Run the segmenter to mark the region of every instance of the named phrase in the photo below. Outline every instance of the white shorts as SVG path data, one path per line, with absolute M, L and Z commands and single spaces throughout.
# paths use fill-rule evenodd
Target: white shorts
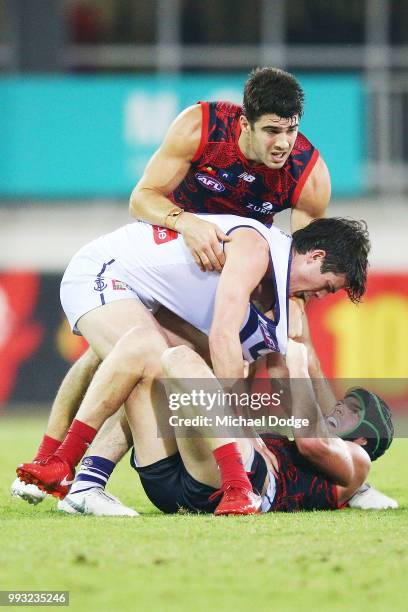
M 80 318 L 91 310 L 116 301 L 126 299 L 135 299 L 145 305 L 148 310 L 154 313 L 158 310 L 160 304 L 150 296 L 144 295 L 136 285 L 135 280 L 117 261 L 108 254 L 103 246 L 101 239 L 97 239 L 84 247 L 76 254 L 70 262 L 65 272 L 61 283 L 60 292 L 61 303 L 72 330 L 75 334 L 80 335 L 76 325 Z

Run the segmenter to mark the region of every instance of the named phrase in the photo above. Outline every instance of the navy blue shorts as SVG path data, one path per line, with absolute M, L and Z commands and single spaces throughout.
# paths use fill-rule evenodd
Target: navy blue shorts
M 135 466 L 133 449 L 130 461 L 132 467 L 138 472 L 144 490 L 148 498 L 157 508 L 166 513 L 176 513 L 183 509 L 195 513 L 213 513 L 220 501 L 220 497 L 212 501 L 208 499 L 217 489 L 196 481 L 187 471 L 178 452 L 171 456 L 144 467 Z M 255 451 L 254 457 L 249 476 L 254 492 L 261 493 L 267 473 L 266 463 L 260 454 Z

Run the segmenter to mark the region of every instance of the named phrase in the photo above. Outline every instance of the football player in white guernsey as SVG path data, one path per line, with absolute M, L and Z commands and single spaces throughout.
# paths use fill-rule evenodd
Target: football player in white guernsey
M 104 360 L 91 384 L 65 440 L 51 458 L 43 464 L 25 464 L 18 469 L 18 474 L 25 482 L 37 484 L 57 497 L 64 497 L 72 481 L 74 469 L 104 421 L 126 401 L 127 410 L 143 412 L 143 405 L 150 405 L 153 381 L 161 374 L 160 356 L 167 346 L 166 338 L 150 311 L 162 303 L 204 332 L 208 332 L 212 365 L 218 378 L 233 379 L 244 377 L 240 331 L 250 335 L 253 326 L 260 327 L 263 341 L 270 350 L 285 352 L 287 336 L 287 300 L 289 296 L 324 296 L 344 287 L 352 301 L 359 301 L 364 292 L 369 244 L 365 226 L 359 222 L 341 219 L 320 219 L 294 234 L 293 240 L 276 229 L 268 229 L 254 221 L 226 216 L 216 216 L 217 221 L 232 238 L 225 247 L 226 263 L 221 274 L 198 271 L 188 249 L 177 236 L 169 240 L 154 236 L 154 228 L 144 224 L 133 224 L 95 241 L 80 251 L 71 262 L 63 279 L 61 295 L 66 313 L 73 327 L 83 334 L 97 355 Z M 243 513 L 255 512 L 258 501 L 251 497 L 252 489 L 241 465 L 241 474 L 232 476 L 234 495 L 224 496 L 220 504 L 220 513 L 226 512 L 237 501 Z M 250 297 L 256 289 L 258 301 L 273 307 L 274 324 L 268 327 L 257 310 L 251 320 Z M 231 480 L 229 466 L 240 453 L 229 447 L 226 457 L 220 450 L 217 461 L 222 473 L 226 461 L 225 478 Z M 193 308 L 186 306 L 192 300 Z M 143 447 L 139 452 L 143 460 Z

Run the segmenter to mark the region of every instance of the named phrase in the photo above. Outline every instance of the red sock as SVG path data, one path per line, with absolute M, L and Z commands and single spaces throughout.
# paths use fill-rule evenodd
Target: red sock
M 221 486 L 229 484 L 243 488 L 247 490 L 252 490 L 252 486 L 245 471 L 242 461 L 241 455 L 235 442 L 232 442 L 219 447 L 213 451 L 213 454 L 220 470 L 221 480 Z
M 71 426 L 68 431 L 66 437 L 54 455 L 69 464 L 72 469 L 77 465 L 96 435 L 97 430 L 90 426 L 76 419 L 74 419 Z
M 46 459 L 52 455 L 59 447 L 62 442 L 45 434 L 35 456 L 33 461 L 40 461 Z

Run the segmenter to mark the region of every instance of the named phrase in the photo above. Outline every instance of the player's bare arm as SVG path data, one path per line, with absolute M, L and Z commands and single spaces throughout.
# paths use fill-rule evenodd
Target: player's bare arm
M 138 219 L 173 229 L 181 233 L 195 260 L 202 270 L 221 270 L 225 260 L 224 254 L 220 245 L 220 241 L 229 241 L 228 237 L 214 224 L 198 218 L 192 213 L 184 212 L 167 197 L 182 181 L 186 177 L 192 160 L 199 146 L 201 137 L 202 115 L 201 105 L 194 105 L 184 110 L 173 122 L 161 146 L 148 163 L 142 177 L 132 192 L 130 200 L 130 213 Z
M 303 430 L 299 436 L 299 430 L 294 430 L 295 440 L 298 449 L 305 458 L 330 477 L 337 484 L 341 486 L 344 494 L 348 495 L 345 500 L 349 498 L 365 480 L 368 474 L 371 462 L 367 453 L 357 444 L 346 442 L 336 436 L 330 436 L 322 414 L 314 396 L 313 390 L 309 380 L 307 350 L 304 344 L 289 340 L 286 359 L 291 381 L 292 407 L 292 412 L 295 417 L 308 418 L 309 422 L 308 431 Z
M 288 337 L 304 344 L 307 348 L 308 366 L 308 371 L 316 398 L 323 415 L 330 413 L 333 410 L 336 400 L 330 385 L 323 372 L 311 338 L 310 330 L 303 300 L 299 298 L 291 298 L 289 301 L 289 324 Z M 267 363 L 268 373 L 271 378 L 284 378 L 288 376 L 286 362 L 283 356 L 279 354 L 271 354 L 267 356 Z
M 336 402 L 336 398 L 330 385 L 321 367 L 320 361 L 315 350 L 312 340 L 306 312 L 303 310 L 302 319 L 302 334 L 299 339 L 307 347 L 308 363 L 308 370 L 312 383 L 316 398 L 323 415 L 330 413 L 333 409 Z
M 297 339 L 302 337 L 303 330 L 304 310 L 304 301 L 300 298 L 295 297 L 291 297 L 288 302 L 289 308 L 288 337 L 293 339 Z
M 291 231 L 293 232 L 306 226 L 313 220 L 325 216 L 326 210 L 330 200 L 331 192 L 331 184 L 329 171 L 323 159 L 319 156 L 314 167 L 305 183 L 296 206 L 292 209 L 291 218 Z
M 304 302 L 301 298 L 293 297 L 288 300 L 288 338 L 302 342 L 303 342 L 303 332 L 304 310 Z M 281 353 L 277 352 L 271 352 L 266 355 L 266 365 L 269 377 L 272 379 L 287 379 L 289 376 L 288 370 L 286 364 L 285 356 Z
M 212 326 L 209 337 L 210 352 L 215 376 L 220 379 L 244 377 L 244 367 L 239 332 L 245 316 L 252 291 L 257 287 L 267 271 L 269 260 L 269 248 L 265 239 L 254 229 L 244 228 L 233 231 L 231 242 L 225 246 L 226 254 L 226 260 L 217 289 Z

